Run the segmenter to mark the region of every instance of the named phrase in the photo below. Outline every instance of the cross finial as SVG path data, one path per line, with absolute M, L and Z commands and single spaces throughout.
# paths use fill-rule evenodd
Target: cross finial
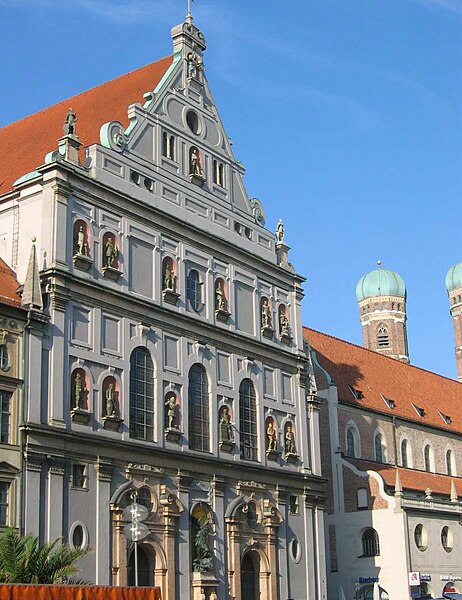
M 191 7 L 191 0 L 188 0 L 188 5 L 187 20 L 190 21 L 192 20 Z

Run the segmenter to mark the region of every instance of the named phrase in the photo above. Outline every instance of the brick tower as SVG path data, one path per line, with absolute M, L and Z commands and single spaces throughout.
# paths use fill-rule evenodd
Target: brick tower
M 455 354 L 458 380 L 462 382 L 462 263 L 459 263 L 450 268 L 446 276 L 446 284 L 450 305 L 450 311 L 453 321 L 455 344 Z
M 407 363 L 409 362 L 409 358 L 406 325 L 406 290 L 404 282 L 399 274 L 381 267 L 381 261 L 378 261 L 378 268 L 361 277 L 356 288 L 356 293 L 359 305 L 360 317 L 363 333 L 363 345 L 367 348 Z

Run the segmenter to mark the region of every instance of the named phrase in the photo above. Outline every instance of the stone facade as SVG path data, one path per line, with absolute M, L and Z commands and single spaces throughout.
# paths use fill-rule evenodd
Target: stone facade
M 37 236 L 37 260 L 43 295 L 43 324 L 29 334 L 26 360 L 32 367 L 34 385 L 27 390 L 24 415 L 24 529 L 48 541 L 60 536 L 72 545 L 93 548 L 81 561 L 82 577 L 98 584 L 134 584 L 134 547 L 123 534 L 127 521 L 123 511 L 135 494 L 148 510 L 148 537 L 138 545 L 140 583 L 160 586 L 164 600 L 317 599 L 325 598 L 324 533 L 324 496 L 319 443 L 319 408 L 301 326 L 302 279 L 289 263 L 282 222 L 276 239 L 265 227 L 262 203 L 248 197 L 243 182 L 243 165 L 235 159 L 210 93 L 203 66 L 204 36 L 189 19 L 172 30 L 174 53 L 172 61 L 163 61 L 154 92 L 145 83 L 146 103 L 130 105 L 128 130 L 112 117 L 111 97 L 106 98 L 99 142 L 85 149 L 85 165 L 81 161 L 79 127 L 85 132 L 85 109 L 38 170 L 17 180 L 14 205 L 7 194 L 0 205 L 0 221 L 6 231 L 17 210 L 20 225 L 6 241 L 7 259 L 16 264 L 19 281 L 25 281 L 31 233 Z M 94 91 L 87 94 L 86 107 L 102 99 Z M 130 79 L 120 79 L 120 86 L 130 85 Z

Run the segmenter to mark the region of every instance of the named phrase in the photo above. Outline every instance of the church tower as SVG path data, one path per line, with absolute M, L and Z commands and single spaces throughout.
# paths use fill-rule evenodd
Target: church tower
M 407 363 L 409 362 L 409 358 L 406 325 L 406 290 L 404 282 L 399 274 L 381 267 L 381 261 L 378 261 L 378 268 L 361 277 L 356 287 L 356 293 L 359 305 L 360 317 L 363 333 L 363 345 L 367 348 Z
M 462 382 L 462 263 L 458 263 L 450 268 L 446 276 L 446 284 L 450 305 L 450 311 L 453 321 L 455 344 L 455 352 L 457 371 L 457 379 Z

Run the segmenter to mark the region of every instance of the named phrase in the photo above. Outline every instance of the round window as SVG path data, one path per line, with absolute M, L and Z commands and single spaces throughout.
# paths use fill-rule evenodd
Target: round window
M 415 543 L 418 549 L 423 552 L 427 549 L 428 545 L 428 536 L 426 528 L 421 524 L 417 524 L 414 530 L 414 535 Z
M 84 523 L 80 521 L 72 523 L 69 534 L 69 538 L 70 546 L 75 549 L 86 549 L 88 546 L 88 531 Z
M 444 526 L 441 531 L 441 540 L 444 550 L 449 553 L 453 550 L 454 544 L 453 536 L 452 532 L 449 528 L 448 526 Z
M 198 115 L 195 111 L 189 110 L 186 115 L 186 121 L 189 128 L 195 135 L 199 134 L 200 130 L 200 123 Z
M 296 537 L 291 540 L 291 541 L 289 545 L 289 552 L 291 560 L 297 563 L 301 560 L 302 549 L 299 541 Z

